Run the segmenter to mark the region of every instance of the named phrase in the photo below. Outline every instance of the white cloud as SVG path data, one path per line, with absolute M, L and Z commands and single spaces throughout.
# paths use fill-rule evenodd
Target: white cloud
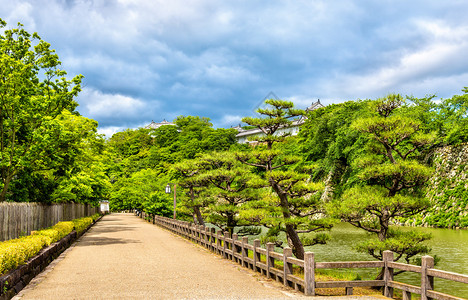
M 99 91 L 87 88 L 84 88 L 78 100 L 78 101 L 86 111 L 88 116 L 92 118 L 125 118 L 138 116 L 144 111 L 147 106 L 144 101 L 127 96 L 118 94 L 106 94 Z
M 229 127 L 233 126 L 234 127 L 241 123 L 241 121 L 242 117 L 238 115 L 224 115 L 220 121 L 219 127 L 220 126 L 225 127 Z
M 98 127 L 98 128 L 97 132 L 100 134 L 104 134 L 105 137 L 108 138 L 112 137 L 112 135 L 118 132 L 125 131 L 123 130 L 127 129 L 126 127 L 116 126 L 110 126 L 106 127 Z

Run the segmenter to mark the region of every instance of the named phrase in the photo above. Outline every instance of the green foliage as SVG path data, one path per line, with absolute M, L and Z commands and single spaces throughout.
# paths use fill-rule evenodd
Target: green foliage
M 314 167 L 311 171 L 312 179 L 316 181 L 326 181 L 327 186 L 333 186 L 333 190 L 327 198 L 339 197 L 342 191 L 353 184 L 357 180 L 354 169 L 350 168 L 352 161 L 357 157 L 361 156 L 364 146 L 368 142 L 368 137 L 351 127 L 352 122 L 359 118 L 365 117 L 371 115 L 371 111 L 368 105 L 369 101 L 350 101 L 342 103 L 329 105 L 323 108 L 309 112 L 306 120 L 299 133 L 299 141 L 296 149 L 300 150 L 298 154 L 303 155 L 306 162 L 313 162 Z
M 5 201 L 11 183 L 24 169 L 35 170 L 50 169 L 56 162 L 60 162 L 63 153 L 67 151 L 68 144 L 66 130 L 61 124 L 60 115 L 65 111 L 73 112 L 78 104 L 74 100 L 80 90 L 81 75 L 74 77 L 71 81 L 65 78 L 66 72 L 59 69 L 60 62 L 56 53 L 51 49 L 49 44 L 44 41 L 35 33 L 31 35 L 19 23 L 17 28 L 3 30 L 0 39 L 0 133 L 1 137 L 0 184 L 0 202 Z M 6 23 L 1 21 L 0 28 L 6 27 Z
M 386 240 L 382 241 L 376 239 L 372 239 L 361 243 L 356 246 L 357 251 L 365 252 L 378 260 L 382 260 L 383 251 L 388 250 L 393 251 L 396 255 L 394 259 L 398 260 L 402 258 L 409 264 L 415 255 L 421 255 L 429 253 L 431 250 L 427 245 L 421 244 L 431 238 L 431 234 L 419 232 L 413 230 L 405 231 L 391 228 L 388 233 Z
M 206 221 L 211 223 L 226 231 L 233 232 L 236 226 L 242 226 L 250 224 L 239 217 L 239 213 L 243 208 L 244 204 L 257 198 L 258 193 L 255 188 L 261 187 L 258 183 L 258 177 L 251 172 L 251 168 L 246 167 L 237 160 L 232 152 L 211 152 L 200 157 L 196 162 L 199 167 L 199 172 L 195 179 L 206 188 L 201 196 L 206 199 L 211 199 L 208 205 L 204 207 L 203 211 L 206 216 Z
M 243 122 L 256 127 L 266 135 L 257 139 L 261 144 L 250 151 L 237 152 L 236 156 L 238 160 L 247 165 L 257 168 L 258 172 L 262 177 L 263 181 L 270 187 L 271 191 L 265 189 L 262 197 L 248 205 L 248 209 L 239 213 L 242 218 L 273 228 L 277 228 L 286 233 L 288 243 L 296 257 L 302 259 L 304 255 L 304 247 L 299 234 L 329 229 L 333 225 L 330 221 L 325 219 L 318 192 L 323 189 L 323 185 L 311 182 L 307 182 L 309 177 L 307 170 L 301 162 L 301 157 L 284 152 L 280 144 L 286 141 L 287 133 L 281 135 L 278 130 L 282 127 L 292 123 L 290 118 L 304 114 L 304 111 L 293 109 L 293 102 L 278 100 L 266 100 L 267 108 L 257 110 L 265 118 L 243 118 Z M 268 236 L 264 238 L 272 241 L 272 237 Z M 261 184 L 261 179 L 256 181 Z
M 110 207 L 112 211 L 128 210 L 135 209 L 143 210 L 145 206 L 145 203 L 151 203 L 151 198 L 154 196 L 156 200 L 158 199 L 153 193 L 164 190 L 165 185 L 169 182 L 167 177 L 152 169 L 145 169 L 134 173 L 128 178 L 122 178 L 113 184 L 110 199 Z
M 49 228 L 48 228 L 38 231 L 35 232 L 34 235 L 41 235 L 46 237 L 47 239 L 47 245 L 49 245 L 58 241 L 70 233 L 74 228 L 74 222 L 72 221 L 69 221 L 65 222 L 60 222 L 53 226 Z
M 443 130 L 445 134 L 444 141 L 446 144 L 457 145 L 468 141 L 468 89 L 466 86 L 463 90 L 464 94 L 462 95 L 456 95 L 451 98 L 444 100 L 441 104 L 440 114 L 440 118 L 443 123 Z
M 164 192 L 160 191 L 156 191 L 149 195 L 151 196 L 143 203 L 144 211 L 152 215 L 157 215 L 167 217 L 173 217 L 173 202 L 168 194 Z
M 36 254 L 45 246 L 49 244 L 50 238 L 43 235 L 33 235 L 3 242 L 0 242 L 0 275 L 7 273 L 7 272 L 16 268 L 20 265 L 25 263 L 28 259 Z
M 88 217 L 78 218 L 80 219 L 75 219 L 72 221 L 73 223 L 74 228 L 77 233 L 80 234 L 86 230 L 93 222 L 95 220 L 95 216 L 100 214 L 96 214 L 96 215 Z
M 34 256 L 43 248 L 62 239 L 75 229 L 77 232 L 81 232 L 91 224 L 101 215 L 96 214 L 90 217 L 87 217 L 64 222 L 60 222 L 51 227 L 34 232 L 34 234 L 16 239 L 0 242 L 0 275 L 4 274 L 11 270 L 15 269 L 20 265 L 26 263 L 28 259 Z
M 374 115 L 356 119 L 350 126 L 356 130 L 368 135 L 369 141 L 364 148 L 365 151 L 352 162 L 351 166 L 357 170 L 356 175 L 359 180 L 355 186 L 346 190 L 339 199 L 328 205 L 328 212 L 335 216 L 355 226 L 377 235 L 378 240 L 366 242 L 358 247 L 359 250 L 366 252 L 375 257 L 381 257 L 383 250 L 391 250 L 407 260 L 420 253 L 425 253 L 430 250 L 422 244 L 429 237 L 413 232 L 403 234 L 393 231 L 389 228 L 390 224 L 398 218 L 406 218 L 416 215 L 425 209 L 429 203 L 422 195 L 422 188 L 427 179 L 432 175 L 433 169 L 421 163 L 424 154 L 432 145 L 436 138 L 433 132 L 423 132 L 420 121 L 410 117 L 404 109 L 400 109 L 404 99 L 399 95 L 389 95 L 368 104 L 375 110 Z

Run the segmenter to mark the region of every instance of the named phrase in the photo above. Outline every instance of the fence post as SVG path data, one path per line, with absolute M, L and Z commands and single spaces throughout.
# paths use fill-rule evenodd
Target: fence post
M 217 231 L 216 243 L 217 253 L 220 254 L 222 253 L 221 246 L 221 241 L 222 231 L 220 230 Z
M 257 269 L 257 262 L 261 261 L 260 260 L 260 255 L 257 251 L 257 248 L 259 248 L 261 243 L 259 239 L 255 239 L 253 243 L 254 248 L 253 253 L 253 270 L 256 272 L 261 270 Z
M 235 243 L 238 239 L 238 234 L 234 234 L 236 233 L 232 234 L 232 258 L 231 256 L 232 261 L 238 262 L 237 261 L 237 259 L 235 255 L 237 252 L 237 247 Z
M 304 258 L 304 284 L 305 282 L 304 290 L 304 294 L 307 296 L 315 296 L 315 264 L 314 253 L 310 252 L 306 252 Z
M 216 230 L 213 226 L 211 229 L 211 233 L 210 246 L 212 247 L 210 247 L 212 251 L 213 252 L 217 253 L 217 248 L 215 248 L 215 245 L 214 245 L 217 240 L 216 235 Z
M 245 245 L 248 244 L 248 238 L 249 237 L 246 236 L 242 237 L 242 246 L 241 250 L 242 260 L 241 262 L 243 267 L 247 266 L 248 267 L 247 263 L 245 259 L 247 256 L 248 258 L 248 251 Z
M 391 281 L 393 281 L 393 276 L 394 272 L 393 268 L 389 268 L 388 266 L 388 262 L 393 262 L 394 258 L 394 253 L 391 251 L 387 250 L 383 252 L 384 272 L 384 280 L 385 284 L 384 289 L 384 296 L 390 298 L 394 297 L 393 296 L 393 288 L 389 287 L 390 280 Z
M 429 276 L 427 275 L 427 271 L 428 269 L 432 269 L 434 266 L 434 258 L 430 256 L 423 256 L 421 262 L 422 262 L 421 267 L 421 300 L 424 300 L 431 299 L 427 297 L 427 291 L 429 290 L 433 290 L 434 288 L 434 280 L 433 276 Z
M 229 232 L 224 232 L 223 249 L 223 255 L 226 260 L 228 257 L 228 255 L 226 251 L 228 249 L 227 240 L 229 237 Z
M 292 256 L 292 249 L 289 247 L 285 247 L 283 250 L 283 272 L 284 276 L 283 279 L 283 283 L 285 286 L 289 286 L 288 281 L 287 279 L 288 275 L 292 273 L 292 264 L 287 262 L 287 258 Z
M 273 252 L 274 250 L 274 243 L 273 243 L 270 242 L 266 244 L 266 266 L 267 278 L 271 278 L 270 269 L 272 267 L 274 267 L 274 259 L 270 257 L 270 252 Z

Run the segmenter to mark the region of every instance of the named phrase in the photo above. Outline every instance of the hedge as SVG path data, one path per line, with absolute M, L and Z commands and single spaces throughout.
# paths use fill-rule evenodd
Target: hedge
M 98 213 L 92 216 L 73 220 L 73 221 L 60 222 L 53 226 L 42 230 L 37 231 L 30 235 L 16 239 L 0 242 L 0 276 L 8 272 L 15 269 L 20 265 L 24 264 L 30 258 L 36 255 L 40 250 L 49 245 L 58 241 L 66 236 L 74 230 L 75 230 L 80 234 L 100 216 Z
M 91 224 L 101 215 L 97 214 L 96 214 L 89 217 L 85 217 L 73 220 L 74 227 L 77 233 L 81 233 Z

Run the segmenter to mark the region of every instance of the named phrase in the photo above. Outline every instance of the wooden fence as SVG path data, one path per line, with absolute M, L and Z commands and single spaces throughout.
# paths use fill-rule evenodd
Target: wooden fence
M 34 230 L 38 230 L 52 226 L 61 221 L 68 221 L 74 219 L 92 215 L 99 212 L 99 208 L 88 205 L 78 204 L 73 203 L 55 204 L 50 205 L 39 203 L 20 203 L 2 202 L 0 205 L 0 241 L 17 238 L 22 235 L 29 235 Z
M 418 266 L 395 262 L 393 260 L 393 252 L 386 250 L 382 261 L 330 262 L 315 262 L 314 253 L 306 251 L 304 260 L 293 258 L 291 248 L 285 247 L 282 253 L 274 252 L 274 243 L 266 243 L 266 249 L 260 247 L 260 240 L 256 239 L 252 245 L 248 244 L 248 237 L 243 237 L 239 240 L 237 234 L 233 234 L 231 238 L 228 232 L 217 231 L 213 228 L 208 228 L 186 222 L 158 216 L 150 217 L 144 213 L 140 213 L 141 217 L 149 220 L 158 225 L 187 238 L 228 259 L 235 261 L 245 267 L 253 270 L 302 292 L 306 295 L 314 296 L 316 288 L 345 288 L 346 295 L 353 295 L 353 287 L 382 287 L 384 296 L 392 298 L 394 289 L 402 290 L 404 300 L 411 299 L 411 294 L 420 294 L 422 300 L 431 299 L 449 300 L 461 298 L 434 291 L 434 277 L 441 278 L 468 284 L 468 276 L 434 269 L 434 259 L 429 256 L 422 256 L 422 266 Z M 315 280 L 315 269 L 334 269 L 337 268 L 384 268 L 384 280 L 331 281 L 320 282 Z M 421 286 L 416 286 L 394 281 L 393 274 L 395 270 L 403 270 L 421 274 Z M 303 276 L 293 275 L 293 269 L 299 269 Z

